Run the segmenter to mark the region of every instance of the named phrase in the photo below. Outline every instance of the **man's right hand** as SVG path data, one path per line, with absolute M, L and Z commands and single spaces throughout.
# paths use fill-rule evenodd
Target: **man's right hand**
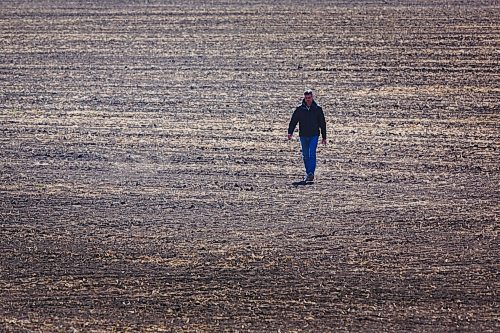
M 287 136 L 288 140 L 291 140 L 293 135 L 294 134 L 288 134 Z

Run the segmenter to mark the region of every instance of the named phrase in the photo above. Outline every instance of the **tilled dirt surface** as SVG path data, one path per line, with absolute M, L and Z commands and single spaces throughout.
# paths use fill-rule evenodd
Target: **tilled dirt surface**
M 179 1 L 1 1 L 0 10 L 0 330 L 4 332 L 80 332 L 141 331 L 206 332 L 454 331 L 499 332 L 499 183 L 500 7 L 497 1 L 297 1 Z M 328 146 L 318 148 L 317 182 L 306 186 L 293 185 L 304 176 L 298 140 L 286 141 L 287 123 L 306 86 L 314 89 L 327 117 Z

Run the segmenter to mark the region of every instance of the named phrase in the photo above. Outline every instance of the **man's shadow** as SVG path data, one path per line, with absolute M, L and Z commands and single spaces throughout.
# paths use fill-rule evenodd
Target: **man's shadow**
M 303 181 L 297 181 L 292 183 L 292 185 L 297 187 L 298 186 L 303 186 L 312 185 L 315 183 L 312 181 L 307 181 L 301 180 Z

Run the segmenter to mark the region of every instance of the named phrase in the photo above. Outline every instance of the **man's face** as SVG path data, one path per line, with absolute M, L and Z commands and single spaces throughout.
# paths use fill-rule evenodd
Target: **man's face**
M 306 103 L 309 107 L 312 103 L 313 99 L 313 95 L 311 94 L 305 94 L 304 97 Z

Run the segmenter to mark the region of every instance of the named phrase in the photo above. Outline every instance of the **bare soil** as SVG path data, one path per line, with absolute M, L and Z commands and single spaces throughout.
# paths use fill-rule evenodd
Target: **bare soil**
M 108 332 L 112 331 L 231 332 L 330 332 L 334 331 L 499 332 L 499 242 L 500 6 L 497 1 L 227 1 L 5 1 L 0 6 L 0 332 Z M 317 182 L 308 186 L 293 185 L 304 175 L 299 142 L 285 140 L 288 121 L 306 86 L 314 89 L 327 117 L 328 146 L 318 148 Z

